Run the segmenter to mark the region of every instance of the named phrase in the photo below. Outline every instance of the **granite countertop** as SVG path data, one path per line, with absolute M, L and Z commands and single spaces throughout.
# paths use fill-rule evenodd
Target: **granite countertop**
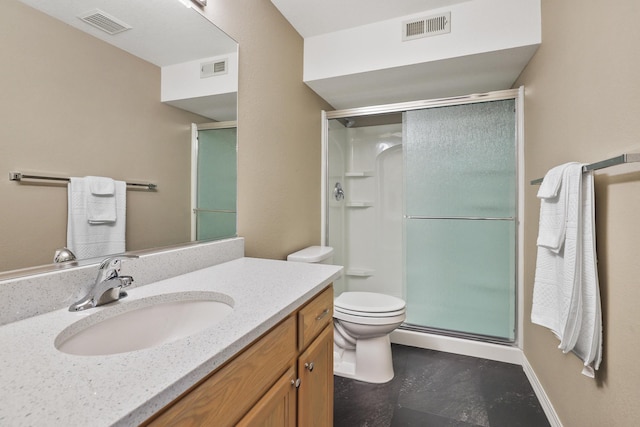
M 249 258 L 241 258 L 221 264 L 129 290 L 129 296 L 121 301 L 77 313 L 71 313 L 66 308 L 12 323 L 0 327 L 0 425 L 23 426 L 39 425 L 56 426 L 80 425 L 85 426 L 135 425 L 147 419 L 276 324 L 341 275 L 342 267 Z M 105 356 L 79 356 L 62 353 L 53 346 L 58 334 L 78 320 L 110 310 L 119 310 L 118 306 L 150 296 L 188 291 L 210 291 L 224 294 L 233 300 L 234 311 L 219 323 L 197 334 L 149 349 Z

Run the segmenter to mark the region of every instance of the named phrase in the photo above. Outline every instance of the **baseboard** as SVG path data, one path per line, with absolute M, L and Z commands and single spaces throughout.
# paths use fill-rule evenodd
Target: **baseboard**
M 529 381 L 542 407 L 549 422 L 552 427 L 563 427 L 563 426 L 552 404 L 527 359 L 523 353 L 522 360 L 522 364 L 523 370 Z
M 514 346 L 495 344 L 431 334 L 420 332 L 399 329 L 392 332 L 390 337 L 392 343 L 464 355 L 520 365 L 522 364 L 522 352 L 520 348 Z

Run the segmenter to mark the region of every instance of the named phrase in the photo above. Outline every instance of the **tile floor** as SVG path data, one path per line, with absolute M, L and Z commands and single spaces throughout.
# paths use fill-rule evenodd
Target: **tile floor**
M 334 427 L 479 427 L 545 427 L 549 424 L 528 380 L 520 366 L 453 354 L 392 344 L 395 378 L 386 384 L 370 384 L 335 376 Z

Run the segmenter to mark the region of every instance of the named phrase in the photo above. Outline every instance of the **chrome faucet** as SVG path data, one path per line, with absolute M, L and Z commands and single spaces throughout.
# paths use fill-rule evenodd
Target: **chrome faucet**
M 134 259 L 139 257 L 135 255 L 118 255 L 107 258 L 101 262 L 95 282 L 88 294 L 83 298 L 73 304 L 68 308 L 71 312 L 80 311 L 109 303 L 128 296 L 122 289 L 130 285 L 133 281 L 132 276 L 119 276 L 122 259 L 128 258 Z

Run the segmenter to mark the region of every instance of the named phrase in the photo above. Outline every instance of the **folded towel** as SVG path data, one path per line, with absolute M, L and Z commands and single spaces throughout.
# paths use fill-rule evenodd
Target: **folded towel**
M 560 251 L 565 240 L 567 207 L 569 191 L 560 191 L 563 179 L 569 166 L 577 165 L 577 162 L 568 163 L 552 168 L 545 176 L 538 192 L 537 197 L 541 199 L 541 204 L 539 224 L 539 233 L 537 241 L 538 246 L 546 247 L 556 253 Z
M 68 185 L 68 213 L 67 236 L 67 247 L 73 251 L 78 258 L 91 258 L 125 252 L 126 204 L 126 183 L 121 181 L 115 181 L 115 193 L 114 197 L 116 205 L 117 217 L 116 222 L 91 223 L 87 220 L 88 198 L 90 190 L 85 179 L 72 177 Z
M 87 210 L 87 221 L 92 224 L 105 223 L 112 223 L 116 221 L 117 217 L 115 191 L 115 182 L 112 178 L 88 176 L 85 180 L 86 189 L 85 193 Z
M 557 197 L 562 181 L 563 173 L 566 168 L 570 163 L 566 163 L 555 167 L 549 170 L 545 175 L 538 191 L 537 197 L 542 199 L 553 198 Z
M 113 196 L 115 193 L 115 182 L 112 178 L 104 177 L 88 176 L 84 178 L 86 178 L 91 194 L 98 196 Z

